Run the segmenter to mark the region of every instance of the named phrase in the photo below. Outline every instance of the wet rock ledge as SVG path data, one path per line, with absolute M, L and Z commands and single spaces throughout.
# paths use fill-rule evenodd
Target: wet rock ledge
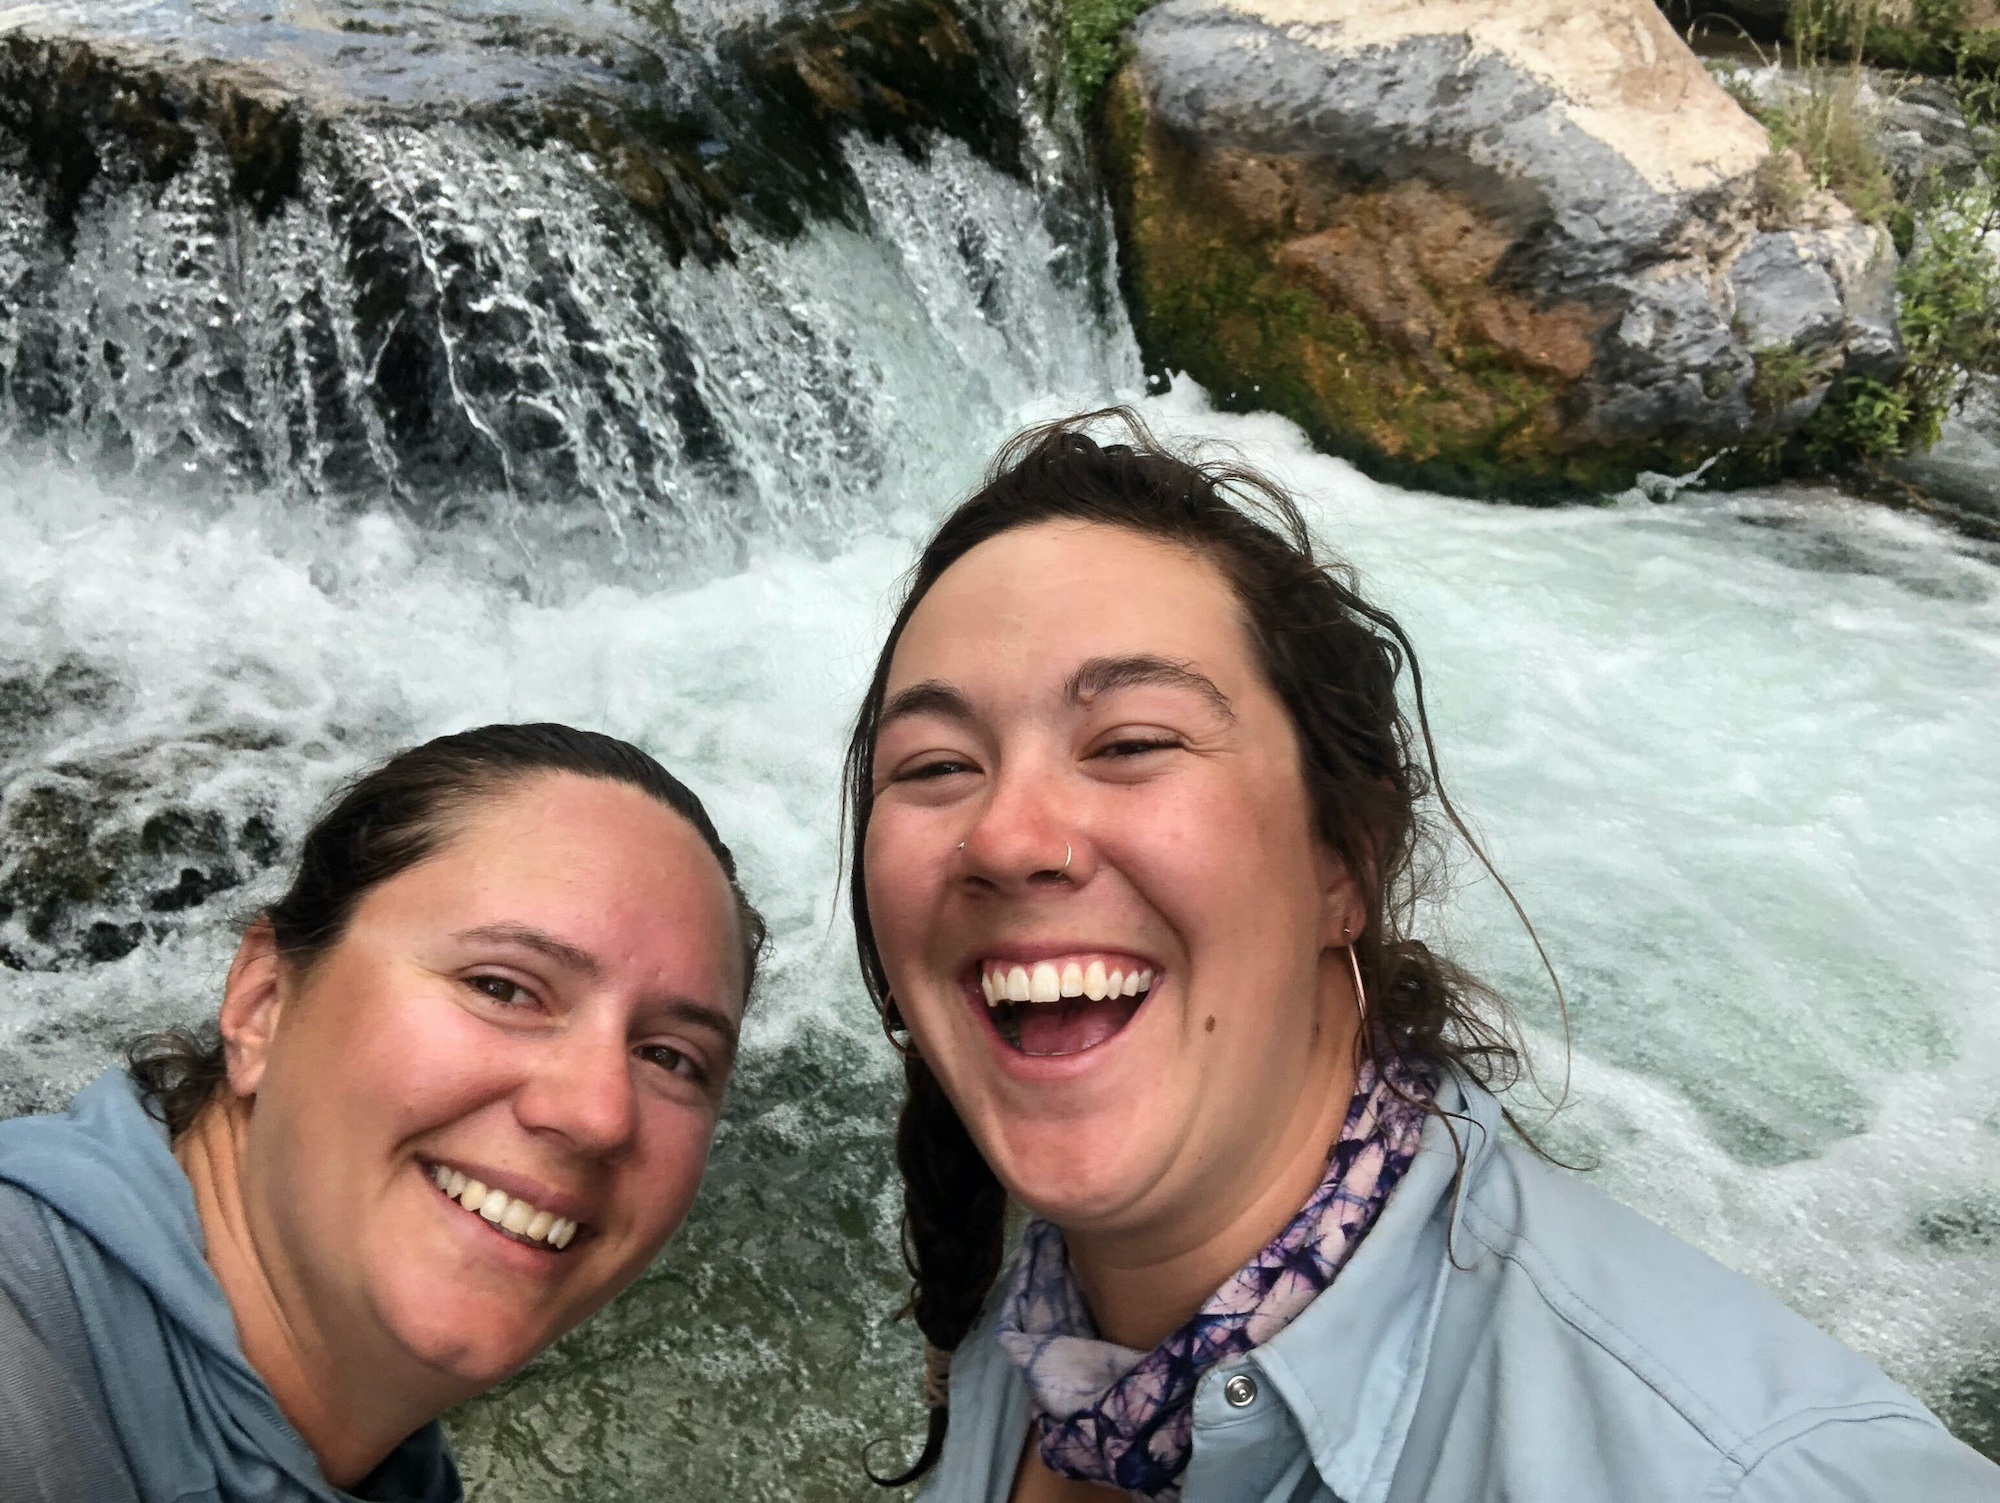
M 419 520 L 449 519 L 474 496 L 565 507 L 587 494 L 608 510 L 693 533 L 704 523 L 673 510 L 691 489 L 729 490 L 747 472 L 686 319 L 669 306 L 674 275 L 735 265 L 748 244 L 786 242 L 818 223 L 870 230 L 868 203 L 847 149 L 858 138 L 923 161 L 942 143 L 1019 182 L 1030 176 L 1012 54 L 987 19 L 959 0 L 842 0 L 686 19 L 670 4 L 316 0 L 100 0 L 0 3 L 0 442 L 193 488 L 272 488 L 308 498 L 393 497 Z M 1083 194 L 1049 194 L 1064 237 L 1087 239 Z
M 1714 81 L 1651 0 L 1167 0 L 1141 16 L 1131 31 L 1131 60 L 1108 89 L 1102 116 L 1129 298 L 1150 367 L 1193 375 L 1227 408 L 1272 408 L 1298 421 L 1317 443 L 1389 478 L 1476 494 L 1531 498 L 1624 487 L 1642 470 L 1686 472 L 1723 448 L 1768 446 L 1800 426 L 1843 374 L 1893 375 L 1902 357 L 1894 319 L 1894 247 L 1825 191 L 1775 195 L 1759 185 L 1769 137 Z

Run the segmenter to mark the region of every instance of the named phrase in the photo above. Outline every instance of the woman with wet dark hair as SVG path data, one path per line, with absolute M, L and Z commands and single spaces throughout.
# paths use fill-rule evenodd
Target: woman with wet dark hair
M 1262 1503 L 2000 1498 L 2000 1472 L 1947 1434 L 1915 1399 L 1768 1296 L 1508 1138 L 1499 1091 L 1520 1068 L 1495 996 L 1414 936 L 1437 810 L 1464 835 L 1439 785 L 1414 655 L 1404 631 L 1315 549 L 1294 502 L 1245 468 L 1184 460 L 1116 411 L 1029 431 L 1003 450 L 983 487 L 945 520 L 918 561 L 864 701 L 847 759 L 853 903 L 863 978 L 904 1061 L 907 1092 L 897 1139 L 914 1317 L 926 1340 L 927 1441 L 909 1472 L 937 1503 L 1143 1498 Z M 1030 1214 L 1010 1258 L 1005 1229 L 1010 1198 Z
M 155 1035 L 77 1097 L 66 1115 L 0 1122 L 0 1497 L 11 1503 L 224 1503 L 343 1499 L 451 1503 L 462 1491 L 436 1417 L 503 1379 L 633 1281 L 681 1221 L 699 1185 L 764 934 L 737 885 L 733 860 L 694 794 L 639 749 L 605 736 L 550 724 L 486 726 L 402 752 L 351 784 L 305 835 L 290 889 L 249 927 L 231 967 L 213 1036 Z

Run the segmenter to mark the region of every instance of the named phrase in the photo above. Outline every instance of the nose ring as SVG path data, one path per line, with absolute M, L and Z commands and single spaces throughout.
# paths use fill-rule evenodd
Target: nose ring
M 960 841 L 957 846 L 957 850 L 964 850 L 966 846 L 966 841 Z
M 1070 865 L 1073 855 L 1073 848 L 1066 842 L 1066 855 L 1064 864 L 1061 870 L 1066 873 Z

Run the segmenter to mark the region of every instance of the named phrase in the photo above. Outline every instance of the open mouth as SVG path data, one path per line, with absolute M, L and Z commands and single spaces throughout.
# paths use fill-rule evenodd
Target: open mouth
M 980 963 L 979 985 L 996 1031 L 1009 1046 L 1024 1054 L 1039 1057 L 1071 1055 L 1096 1047 L 1122 1031 L 1143 1004 L 1156 981 L 1156 968 L 1128 956 L 1078 955 L 1031 962 L 991 959 Z
M 581 1228 L 577 1222 L 536 1207 L 446 1165 L 433 1163 L 426 1166 L 426 1172 L 436 1187 L 446 1198 L 457 1202 L 464 1211 L 480 1216 L 496 1231 L 514 1241 L 548 1252 L 560 1253 L 569 1246 Z

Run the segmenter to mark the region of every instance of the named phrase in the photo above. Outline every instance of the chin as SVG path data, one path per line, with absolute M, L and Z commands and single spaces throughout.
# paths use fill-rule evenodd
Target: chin
M 1017 1145 L 1001 1177 L 1009 1190 L 1032 1214 L 1068 1230 L 1117 1223 L 1161 1176 L 1159 1169 L 1141 1162 L 1129 1140 L 1096 1146 L 1087 1141 L 1080 1145 L 1073 1133 L 1050 1145 Z
M 530 1330 L 518 1311 L 509 1312 L 495 1307 L 498 1302 L 469 1300 L 459 1291 L 424 1294 L 413 1291 L 399 1299 L 385 1302 L 381 1313 L 386 1327 L 418 1362 L 478 1390 L 490 1388 L 517 1372 L 546 1345 L 538 1325 Z

